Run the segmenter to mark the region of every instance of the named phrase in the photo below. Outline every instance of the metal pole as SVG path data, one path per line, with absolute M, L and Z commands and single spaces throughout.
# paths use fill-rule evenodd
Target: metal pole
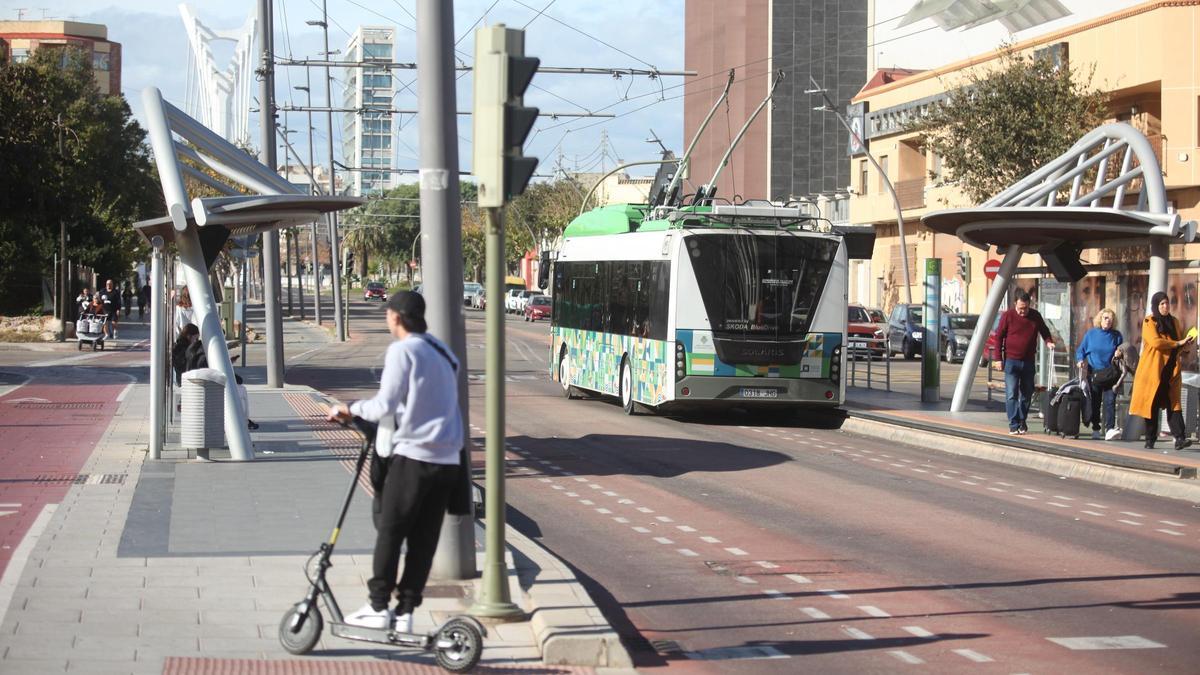
M 346 341 L 345 327 L 341 311 L 342 298 L 337 221 L 337 212 L 331 212 L 328 217 L 330 240 L 331 280 L 336 334 L 339 341 Z M 329 195 L 337 195 L 335 184 L 332 110 L 326 112 L 327 118 L 327 138 L 329 181 Z M 327 0 L 322 0 L 322 20 L 325 56 L 329 57 Z M 332 79 L 330 67 L 326 65 L 325 74 L 326 105 L 332 109 L 331 86 Z
M 968 402 L 976 370 L 996 314 L 1011 282 L 1021 255 L 1021 245 L 1011 245 L 1006 248 L 1004 257 L 997 275 L 993 281 L 970 342 L 957 380 L 950 410 L 955 413 L 964 411 Z
M 820 93 L 825 103 L 824 109 L 835 114 L 837 119 L 863 150 L 868 159 L 881 177 L 893 201 L 897 216 L 898 236 L 900 241 L 902 265 L 905 284 L 907 301 L 908 305 L 913 305 L 912 286 L 905 237 L 904 221 L 901 206 L 895 189 L 890 179 L 870 151 L 866 149 L 865 141 L 861 137 L 848 123 L 839 110 L 835 107 L 826 90 L 819 85 L 814 78 L 810 76 L 810 80 L 816 91 L 807 93 Z
M 242 368 L 246 368 L 248 365 L 247 361 L 246 342 L 247 335 L 246 316 L 248 301 L 247 295 L 249 287 L 248 279 L 250 271 L 249 257 L 242 258 L 241 273 L 242 299 L 240 317 L 241 328 L 239 334 L 240 363 Z
M 464 317 L 462 309 L 463 288 L 461 222 L 454 64 L 453 3 L 440 0 L 419 0 L 417 4 L 418 90 L 425 93 L 418 100 L 419 143 L 421 236 L 429 247 L 431 265 L 429 277 L 424 280 L 423 294 L 427 302 L 427 318 L 430 331 L 446 342 L 463 365 L 467 363 Z M 474 530 L 473 517 L 446 514 L 431 572 L 438 578 L 467 579 L 475 577 Z M 458 390 L 463 430 L 469 429 L 469 405 L 466 367 L 459 367 Z M 463 471 L 464 488 L 469 489 L 470 475 Z M 487 527 L 492 530 L 493 521 L 488 520 Z
M 1168 273 L 1169 243 L 1165 237 L 1153 236 L 1150 240 L 1150 257 L 1149 264 L 1147 298 L 1153 297 L 1154 293 L 1167 291 Z
M 278 230 L 263 233 L 264 301 L 267 347 L 267 378 L 269 388 L 283 388 L 283 350 L 282 319 L 280 301 L 280 255 Z M 261 64 L 263 75 L 260 85 L 261 133 L 261 161 L 274 172 L 276 168 L 276 124 L 274 100 L 273 33 L 272 0 L 259 0 L 259 18 L 258 27 L 262 56 Z
M 164 419 L 167 379 L 171 375 L 165 370 L 166 360 L 165 350 L 167 341 L 165 321 L 165 295 L 163 265 L 163 249 L 164 243 L 161 237 L 155 236 L 153 240 L 153 249 L 151 259 L 151 279 L 150 284 L 152 292 L 151 303 L 150 356 L 150 388 L 151 406 L 149 459 L 160 459 L 164 443 L 165 424 Z
M 941 258 L 928 258 L 926 262 L 925 277 L 924 332 L 921 377 L 921 402 L 940 402 L 940 364 L 939 353 L 940 343 L 941 263 Z
M 295 258 L 293 267 L 296 278 L 298 297 L 299 318 L 303 321 L 305 319 L 303 274 L 302 267 L 300 239 L 300 235 L 303 230 L 300 228 L 292 228 L 292 241 L 295 246 Z
M 319 247 L 319 230 L 316 220 L 311 224 L 311 261 L 313 280 L 313 304 L 315 321 L 319 327 L 322 323 L 322 316 L 320 300 Z M 307 113 L 309 169 L 314 175 L 310 185 L 310 192 L 315 195 L 320 193 L 320 187 L 315 181 L 315 167 L 313 153 L 313 133 L 312 114 L 311 110 Z M 306 84 L 304 89 L 308 106 L 311 107 L 311 85 L 310 68 L 305 66 Z
M 504 291 L 504 232 L 501 209 L 484 207 L 486 242 L 487 305 L 486 310 L 486 387 L 485 391 L 486 427 L 486 496 L 485 512 L 486 534 L 484 568 L 482 572 L 481 597 L 470 610 L 472 614 L 484 616 L 513 616 L 521 612 L 511 601 L 508 586 L 508 576 L 504 559 L 505 537 L 505 415 Z

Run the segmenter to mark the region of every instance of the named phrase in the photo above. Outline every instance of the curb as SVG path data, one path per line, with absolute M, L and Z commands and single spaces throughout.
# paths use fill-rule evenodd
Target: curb
M 1036 470 L 1113 487 L 1200 504 L 1200 481 L 1166 477 L 1162 475 L 1104 465 L 1080 459 L 1069 459 L 1036 451 L 976 440 L 968 440 L 945 433 L 912 429 L 902 424 L 861 418 L 851 413 L 842 426 L 842 431 L 953 454 L 973 457 Z
M 557 557 L 512 527 L 506 529 L 507 541 L 517 563 L 517 570 L 529 602 L 530 624 L 545 665 L 587 666 L 603 668 L 633 668 L 633 662 L 615 630 L 609 624 L 570 569 Z M 519 565 L 521 555 L 527 558 L 532 568 Z M 532 575 L 526 587 L 526 574 Z

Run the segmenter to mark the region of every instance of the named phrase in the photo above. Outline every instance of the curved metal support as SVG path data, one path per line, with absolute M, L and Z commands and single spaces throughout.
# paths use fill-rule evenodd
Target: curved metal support
M 963 412 L 968 402 L 976 370 L 992 324 L 1015 271 L 1021 255 L 1021 245 L 1011 245 L 1007 249 L 999 271 L 991 287 L 965 355 L 956 384 L 950 408 L 951 412 Z
M 666 159 L 664 160 L 649 160 L 627 163 L 619 166 L 605 174 L 596 182 L 584 197 L 581 204 L 579 215 L 583 214 L 589 200 L 606 178 L 624 169 L 635 166 L 648 165 L 656 165 L 676 163 L 682 161 L 674 159 Z

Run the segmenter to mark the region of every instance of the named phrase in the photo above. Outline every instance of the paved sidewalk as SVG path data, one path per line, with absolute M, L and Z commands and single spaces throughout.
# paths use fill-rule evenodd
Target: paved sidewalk
M 1141 440 L 1091 440 L 1089 429 L 1078 439 L 1046 434 L 1040 418 L 1031 412 L 1029 434 L 1010 437 L 1003 407 L 971 401 L 966 412 L 949 413 L 949 400 L 925 404 L 916 395 L 848 387 L 846 408 L 850 418 L 842 429 L 851 432 L 890 437 L 899 442 L 914 443 L 946 451 L 973 455 L 1158 495 L 1200 502 L 1200 446 L 1174 451 L 1170 440 L 1159 440 L 1155 451 L 1143 450 Z
M 257 462 L 195 461 L 176 449 L 159 461 L 146 460 L 148 387 L 141 383 L 130 390 L 83 469 L 60 503 L 47 505 L 18 549 L 4 581 L 12 600 L 0 610 L 0 672 L 6 673 L 399 672 L 439 672 L 429 654 L 337 639 L 326 632 L 311 656 L 296 658 L 284 652 L 277 639 L 279 618 L 306 592 L 303 563 L 329 533 L 348 484 L 358 443 L 351 432 L 322 423 L 323 395 L 303 386 L 274 391 L 251 384 L 251 408 L 262 429 L 253 433 Z M 566 565 L 510 528 L 508 532 L 511 598 L 527 613 L 524 621 L 489 626 L 482 666 L 522 672 L 591 672 L 593 668 L 561 667 L 546 664 L 629 668 L 629 656 Z M 364 600 L 373 540 L 366 495 L 360 492 L 354 502 L 328 577 L 346 609 Z M 431 580 L 426 600 L 415 618 L 418 630 L 432 630 L 443 618 L 466 611 L 478 594 L 478 579 L 459 582 Z M 482 525 L 477 525 L 477 542 L 483 542 Z

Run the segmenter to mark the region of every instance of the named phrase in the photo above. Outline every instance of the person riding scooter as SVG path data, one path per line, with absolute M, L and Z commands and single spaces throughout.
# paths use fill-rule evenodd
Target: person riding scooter
M 394 628 L 397 632 L 412 633 L 412 611 L 421 604 L 447 507 L 460 477 L 463 436 L 457 381 L 458 361 L 441 341 L 426 333 L 425 302 L 420 294 L 405 291 L 395 294 L 387 304 L 386 323 L 395 340 L 387 349 L 378 393 L 373 398 L 330 407 L 329 420 L 346 423 L 356 416 L 375 423 L 392 416 L 395 429 L 388 444 L 376 443 L 384 475 L 373 506 L 377 534 L 367 604 L 344 618 L 347 624 L 368 628 Z M 397 584 L 401 545 L 407 543 L 403 575 Z M 394 611 L 388 608 L 393 589 L 398 599 Z

